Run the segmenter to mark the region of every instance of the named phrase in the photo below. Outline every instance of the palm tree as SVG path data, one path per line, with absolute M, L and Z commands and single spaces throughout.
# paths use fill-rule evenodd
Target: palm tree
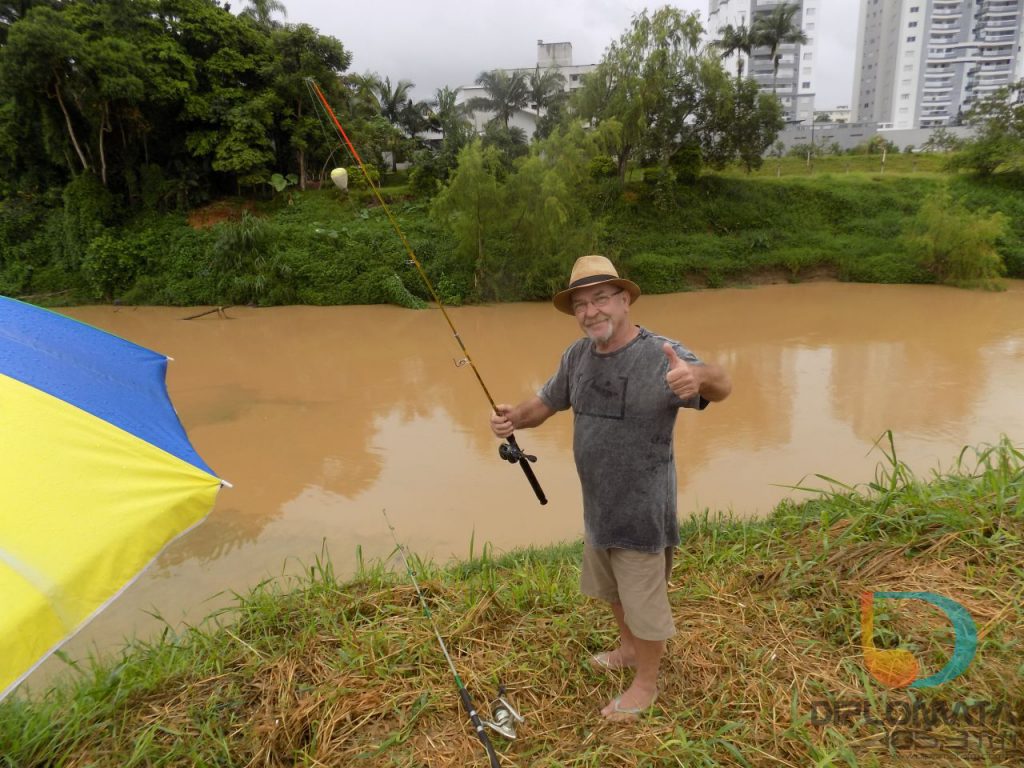
M 401 115 L 409 98 L 409 92 L 416 85 L 408 80 L 400 80 L 392 87 L 390 77 L 386 77 L 382 80 L 377 79 L 374 85 L 379 101 L 381 115 L 385 117 L 393 126 L 399 124 Z
M 414 102 L 409 98 L 400 111 L 398 123 L 411 138 L 415 139 L 417 134 L 430 128 L 430 122 L 429 117 L 431 113 L 430 106 L 425 100 Z
M 445 86 L 436 90 L 434 98 L 430 104 L 438 127 L 443 139 L 448 130 L 462 122 L 466 121 L 466 105 L 457 103 L 458 95 L 461 91 L 461 87 L 452 88 Z
M 727 25 L 720 30 L 721 37 L 712 44 L 721 51 L 721 57 L 725 59 L 736 53 L 737 82 L 742 80 L 744 61 L 742 54 L 746 54 L 747 58 L 751 57 L 753 49 L 762 43 L 756 27 L 750 29 L 743 23 L 737 26 Z
M 276 12 L 286 17 L 287 13 L 284 3 L 279 0 L 248 0 L 247 7 L 242 13 L 253 18 L 261 27 L 268 28 L 274 27 L 278 24 L 271 19 L 271 15 Z
M 471 109 L 495 112 L 495 120 L 500 120 L 506 128 L 512 115 L 517 111 L 523 109 L 529 102 L 529 92 L 526 80 L 522 73 L 515 71 L 509 74 L 501 69 L 481 73 L 475 82 L 483 87 L 487 94 L 487 97 L 473 97 L 468 103 Z
M 769 14 L 759 17 L 753 25 L 753 31 L 758 37 L 759 44 L 769 48 L 773 65 L 772 91 L 775 95 L 777 74 L 781 57 L 778 52 L 780 46 L 784 44 L 800 44 L 807 43 L 808 39 L 799 25 L 794 23 L 794 17 L 800 9 L 799 5 L 787 3 L 783 3 L 773 8 Z
M 399 80 L 393 87 L 388 75 L 383 80 L 376 76 L 372 82 L 373 88 L 377 96 L 381 114 L 392 127 L 390 140 L 392 173 L 397 170 L 397 158 L 402 138 L 402 132 L 400 128 L 403 124 L 403 118 L 409 117 L 412 103 L 409 94 L 414 85 L 410 80 Z
M 379 78 L 376 74 L 367 72 L 363 74 L 348 73 L 339 77 L 344 88 L 345 108 L 350 115 L 366 118 L 379 115 L 381 111 L 380 101 L 377 94 Z
M 537 118 L 539 123 L 541 109 L 546 108 L 565 96 L 565 77 L 556 69 L 547 69 L 542 72 L 538 63 L 534 73 L 529 76 L 528 83 L 528 92 L 530 100 L 535 104 Z

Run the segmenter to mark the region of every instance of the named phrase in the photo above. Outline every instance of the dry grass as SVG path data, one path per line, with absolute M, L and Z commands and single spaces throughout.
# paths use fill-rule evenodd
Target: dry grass
M 968 469 L 962 459 L 953 472 L 925 483 L 912 479 L 897 459 L 869 488 L 836 490 L 802 506 L 783 504 L 768 521 L 745 523 L 706 519 L 689 521 L 669 590 L 679 633 L 670 643 L 657 707 L 637 725 L 604 723 L 599 708 L 627 684 L 626 674 L 598 672 L 586 662 L 590 654 L 615 643 L 607 609 L 578 597 L 578 546 L 482 557 L 443 569 L 416 560 L 412 565 L 461 677 L 483 710 L 501 681 L 526 719 L 515 742 L 492 737 L 504 766 L 856 766 L 1019 765 L 1024 761 L 1023 612 L 1024 510 L 1019 493 L 1024 480 L 1020 453 L 1004 442 Z M 296 585 L 267 584 L 244 598 L 222 624 L 135 648 L 119 664 L 93 668 L 87 680 L 32 703 L 17 699 L 0 707 L 0 765 L 17 766 L 484 766 L 484 753 L 469 727 L 444 657 L 404 571 L 374 564 L 345 584 L 336 579 L 328 562 L 320 562 Z M 914 692 L 884 689 L 863 668 L 858 595 L 865 591 L 931 591 L 954 598 L 972 613 L 981 639 L 976 659 L 962 676 L 944 685 Z M 930 674 L 952 654 L 952 631 L 940 612 L 919 601 L 886 601 L 877 606 L 874 642 L 880 647 L 909 647 Z M 985 724 L 888 727 L 858 716 L 844 722 L 815 723 L 812 705 L 820 700 L 860 703 L 879 716 L 901 701 L 931 707 L 958 702 L 997 701 L 1013 711 Z

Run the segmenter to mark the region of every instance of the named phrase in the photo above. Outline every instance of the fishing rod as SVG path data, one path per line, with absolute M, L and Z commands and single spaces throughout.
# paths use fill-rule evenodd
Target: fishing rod
M 482 378 L 446 309 L 424 269 L 376 185 L 372 181 L 364 164 L 319 86 L 313 78 L 306 78 L 305 81 L 315 105 L 321 106 L 331 121 L 337 133 L 358 165 L 369 186 L 396 233 L 434 301 L 440 309 L 451 331 L 463 354 L 463 360 L 456 364 L 460 367 L 466 363 L 470 366 L 493 411 L 499 413 L 495 402 Z M 509 435 L 504 443 L 499 446 L 499 457 L 510 463 L 519 463 L 541 505 L 547 504 L 547 499 L 529 463 L 536 462 L 536 457 L 523 452 L 513 435 Z
M 485 724 L 510 739 L 515 739 L 514 723 L 523 721 L 522 717 L 513 709 L 506 699 L 504 686 L 499 686 L 497 699 L 493 705 L 494 709 L 491 722 L 482 721 L 468 692 L 455 667 L 448 650 L 442 638 L 407 557 L 405 547 L 399 542 L 394 528 L 384 509 L 381 511 L 418 596 L 423 611 L 430 623 L 457 686 L 462 703 L 475 729 L 478 738 L 485 748 L 492 768 L 500 768 L 500 763 L 486 730 Z

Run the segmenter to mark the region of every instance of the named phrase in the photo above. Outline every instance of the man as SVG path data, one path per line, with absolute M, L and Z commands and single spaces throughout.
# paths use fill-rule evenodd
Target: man
M 601 709 L 605 719 L 631 720 L 650 707 L 656 699 L 659 667 L 667 639 L 675 633 L 667 591 L 673 549 L 679 543 L 673 439 L 674 420 L 679 407 L 703 409 L 708 403 L 725 399 L 731 391 L 731 380 L 720 366 L 702 362 L 683 346 L 629 322 L 629 311 L 640 295 L 639 286 L 620 277 L 608 258 L 592 254 L 576 260 L 567 289 L 553 297 L 556 309 L 575 316 L 585 336 L 571 345 L 562 356 L 558 370 L 536 395 L 515 406 L 499 404 L 490 421 L 493 434 L 502 439 L 518 429 L 537 427 L 558 411 L 572 407 L 574 415 L 574 456 L 584 496 L 584 552 L 580 591 L 609 603 L 621 636 L 617 649 L 592 656 L 591 663 L 604 669 L 636 669 L 631 686 Z

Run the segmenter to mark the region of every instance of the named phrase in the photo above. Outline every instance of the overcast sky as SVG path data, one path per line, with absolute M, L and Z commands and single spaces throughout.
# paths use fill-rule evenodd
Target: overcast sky
M 573 43 L 573 64 L 597 64 L 609 43 L 617 39 L 628 27 L 633 14 L 662 5 L 607 0 L 384 0 L 355 3 L 348 0 L 283 0 L 290 23 L 307 23 L 340 40 L 353 55 L 352 70 L 414 81 L 416 98 L 429 99 L 438 87 L 470 85 L 483 70 L 535 66 L 537 41 Z M 819 0 L 815 32 L 817 61 L 814 76 L 817 109 L 850 104 L 859 0 Z M 697 11 L 706 24 L 709 0 L 680 0 L 673 5 L 684 11 Z M 237 10 L 245 6 L 245 0 L 236 0 Z

